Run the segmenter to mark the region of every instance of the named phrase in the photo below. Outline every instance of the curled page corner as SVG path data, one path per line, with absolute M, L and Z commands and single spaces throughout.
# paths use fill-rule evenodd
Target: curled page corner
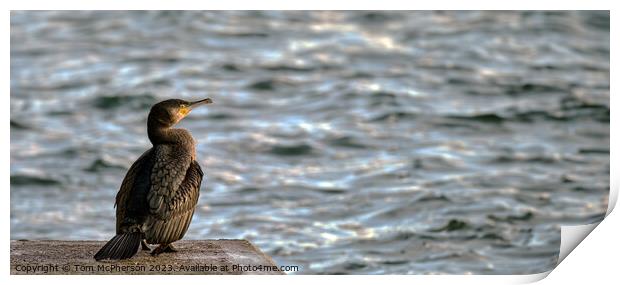
M 534 274 L 524 275 L 517 277 L 513 280 L 518 284 L 528 284 L 540 281 L 541 280 L 546 278 L 553 270 L 553 269 L 547 271 L 539 273 Z
M 590 224 L 582 225 L 567 225 L 561 226 L 561 242 L 559 255 L 558 260 L 556 267 L 596 228 L 602 221 L 601 221 Z M 607 210 L 605 216 L 606 217 L 611 213 L 614 208 L 617 201 L 618 194 L 617 183 L 615 183 L 610 188 L 610 192 L 608 198 L 608 205 Z
M 617 183 L 613 183 L 608 198 L 608 208 L 605 216 L 608 216 L 612 211 L 615 207 L 618 197 L 618 187 L 615 186 L 619 184 Z
M 560 264 L 584 239 L 601 223 L 599 222 L 583 225 L 579 225 L 561 226 L 561 242 L 559 255 L 557 264 L 556 266 Z

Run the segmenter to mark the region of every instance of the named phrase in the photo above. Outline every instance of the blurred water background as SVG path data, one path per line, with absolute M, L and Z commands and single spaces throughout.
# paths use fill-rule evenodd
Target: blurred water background
M 114 234 L 114 197 L 129 165 L 150 146 L 145 125 L 149 106 L 167 98 L 199 99 L 209 95 L 216 103 L 194 112 L 179 125 L 190 130 L 197 141 L 198 159 L 206 173 L 198 208 L 185 239 L 242 238 L 251 240 L 282 265 L 300 265 L 303 273 L 389 274 L 396 273 L 423 274 L 520 274 L 547 271 L 555 265 L 560 244 L 559 225 L 589 223 L 603 219 L 609 188 L 609 12 L 293 12 L 274 11 L 234 12 L 16 12 L 11 13 L 10 125 L 11 143 L 11 239 L 108 239 Z

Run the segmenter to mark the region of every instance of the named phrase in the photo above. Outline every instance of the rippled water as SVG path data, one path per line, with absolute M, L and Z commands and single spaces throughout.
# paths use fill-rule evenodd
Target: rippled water
M 173 97 L 196 99 L 209 95 L 217 103 L 193 113 L 180 124 L 192 132 L 198 143 L 198 158 L 206 174 L 198 207 L 186 239 L 247 238 L 284 265 L 300 265 L 303 273 L 403 273 L 418 274 L 439 273 L 516 274 L 541 272 L 553 268 L 559 252 L 559 225 L 600 221 L 607 207 L 609 181 L 609 13 L 605 12 L 51 12 L 11 12 L 11 239 L 108 239 L 114 232 L 113 198 L 128 167 L 149 145 L 145 124 L 148 109 L 154 102 Z

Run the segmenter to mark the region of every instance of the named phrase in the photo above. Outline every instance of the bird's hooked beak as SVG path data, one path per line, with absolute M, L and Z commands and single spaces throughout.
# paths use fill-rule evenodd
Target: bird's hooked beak
M 199 106 L 213 103 L 211 99 L 210 98 L 206 98 L 206 99 L 199 100 L 194 102 L 192 102 L 188 105 L 187 106 L 183 106 L 179 111 L 180 113 L 183 117 L 187 115 L 190 111 Z
M 190 111 L 195 108 L 202 105 L 209 104 L 213 103 L 213 101 L 209 98 L 204 99 L 200 100 L 193 102 L 192 101 L 188 107 Z

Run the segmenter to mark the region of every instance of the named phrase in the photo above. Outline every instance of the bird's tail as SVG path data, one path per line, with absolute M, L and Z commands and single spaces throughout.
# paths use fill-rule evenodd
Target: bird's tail
M 94 258 L 98 261 L 104 259 L 111 259 L 116 260 L 129 258 L 135 255 L 138 251 L 141 241 L 142 237 L 142 233 L 126 233 L 122 234 L 118 234 L 109 241 L 95 254 Z

